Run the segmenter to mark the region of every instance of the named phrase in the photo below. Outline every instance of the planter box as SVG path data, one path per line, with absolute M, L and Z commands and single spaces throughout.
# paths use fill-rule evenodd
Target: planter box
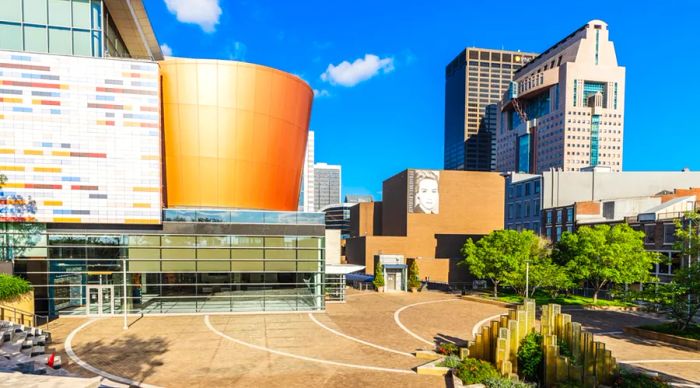
M 453 388 L 484 388 L 486 387 L 482 384 L 476 384 L 464 385 L 464 383 L 453 373 L 455 372 L 451 372 L 448 377 L 448 381 L 452 383 L 447 385 Z
M 433 351 L 429 350 L 419 350 L 414 353 L 415 357 L 419 359 L 432 360 L 436 360 L 442 358 L 443 356 Z
M 431 361 L 425 364 L 418 366 L 416 369 L 417 374 L 421 375 L 425 375 L 444 376 L 451 372 L 451 368 L 436 366 L 444 359 L 440 359 Z
M 623 332 L 648 339 L 656 340 L 672 344 L 686 347 L 700 351 L 700 340 L 692 339 L 669 334 L 643 329 L 636 327 L 623 327 Z

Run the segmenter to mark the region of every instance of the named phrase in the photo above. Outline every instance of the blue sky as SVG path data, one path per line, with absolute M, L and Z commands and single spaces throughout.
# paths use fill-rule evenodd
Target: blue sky
M 381 1 L 355 0 L 351 2 L 316 1 L 188 0 L 144 0 L 158 39 L 176 56 L 233 59 L 267 65 L 296 74 L 306 80 L 318 93 L 313 106 L 311 127 L 316 133 L 316 161 L 343 165 L 343 193 L 371 194 L 380 199 L 382 181 L 405 168 L 443 168 L 444 67 L 465 47 L 471 46 L 541 52 L 591 19 L 601 19 L 609 23 L 610 35 L 615 44 L 619 63 L 627 68 L 627 87 L 623 169 L 628 170 L 678 170 L 685 167 L 700 171 L 700 126 L 697 119 L 700 105 L 697 77 L 700 59 L 700 39 L 696 28 L 700 15 L 700 2 L 690 1 L 515 1 Z

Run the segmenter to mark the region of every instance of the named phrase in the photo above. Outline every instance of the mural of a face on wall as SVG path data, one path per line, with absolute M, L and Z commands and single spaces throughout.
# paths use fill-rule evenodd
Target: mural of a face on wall
M 413 211 L 416 213 L 435 214 L 439 214 L 439 176 L 437 172 L 433 171 L 415 171 L 414 184 L 414 206 Z

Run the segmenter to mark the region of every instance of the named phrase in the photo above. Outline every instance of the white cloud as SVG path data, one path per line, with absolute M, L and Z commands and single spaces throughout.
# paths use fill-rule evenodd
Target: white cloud
M 385 74 L 394 71 L 394 59 L 391 57 L 382 58 L 373 54 L 366 54 L 363 58 L 359 58 L 352 62 L 344 61 L 337 65 L 329 64 L 325 72 L 321 74 L 321 79 L 333 85 L 339 85 L 348 87 L 352 87 L 361 82 L 369 79 L 375 76 L 381 72 Z
M 219 0 L 164 0 L 169 11 L 176 16 L 177 20 L 183 23 L 187 23 L 196 24 L 200 26 L 204 32 L 209 33 L 214 32 L 219 21 L 222 11 L 219 5 Z
M 169 45 L 164 43 L 160 45 L 160 48 L 164 56 L 172 56 L 173 54 L 172 49 Z
M 329 97 L 330 95 L 330 93 L 325 89 L 313 89 L 313 93 L 315 98 Z

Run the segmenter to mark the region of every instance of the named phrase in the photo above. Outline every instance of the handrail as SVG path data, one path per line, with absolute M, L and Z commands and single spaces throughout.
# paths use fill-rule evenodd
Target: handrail
M 46 331 L 49 331 L 49 325 L 50 317 L 48 316 L 38 314 L 24 310 L 13 307 L 0 306 L 0 310 L 13 310 L 13 317 L 15 322 L 18 323 L 17 319 L 17 315 L 18 311 L 22 317 L 21 321 L 23 322 L 20 324 L 24 324 L 24 316 L 32 317 L 32 322 L 33 326 L 38 327 L 37 321 L 37 317 L 45 319 Z

